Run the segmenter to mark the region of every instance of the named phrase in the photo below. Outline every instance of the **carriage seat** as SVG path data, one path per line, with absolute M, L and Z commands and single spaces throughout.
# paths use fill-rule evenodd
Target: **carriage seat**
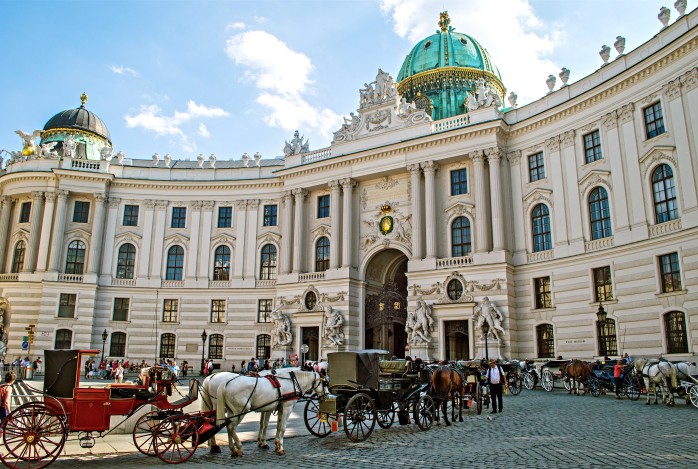
M 380 373 L 382 374 L 391 375 L 398 374 L 402 375 L 408 371 L 408 364 L 410 363 L 405 360 L 380 360 L 379 365 Z
M 110 399 L 127 399 L 134 398 L 141 400 L 148 400 L 156 396 L 150 390 L 142 386 L 138 386 L 116 387 L 112 386 L 110 390 Z

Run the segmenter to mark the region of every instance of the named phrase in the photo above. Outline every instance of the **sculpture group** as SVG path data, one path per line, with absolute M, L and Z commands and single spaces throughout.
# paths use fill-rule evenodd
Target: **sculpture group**
M 500 343 L 505 332 L 502 326 L 503 321 L 503 317 L 501 313 L 489 299 L 488 297 L 484 297 L 480 305 L 475 307 L 473 318 L 475 330 L 480 332 L 480 337 L 483 341 L 486 338 L 482 330 L 484 323 L 488 323 L 489 328 L 488 338 L 491 334 Z
M 422 300 L 418 300 L 416 309 L 410 312 L 408 311 L 405 329 L 408 343 L 415 345 L 431 342 L 430 333 L 433 326 L 433 322 L 431 306 L 426 304 L 426 302 Z
M 493 106 L 497 109 L 502 108 L 502 102 L 500 97 L 490 84 L 487 84 L 484 78 L 478 78 L 475 92 L 473 93 L 466 91 L 466 106 L 469 111 L 474 111 L 482 107 L 488 107 Z

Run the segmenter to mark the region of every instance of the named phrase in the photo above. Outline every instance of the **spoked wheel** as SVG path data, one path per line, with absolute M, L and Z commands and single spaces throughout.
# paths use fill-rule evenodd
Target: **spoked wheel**
M 627 375 L 624 379 L 622 388 L 624 392 L 628 397 L 630 399 L 634 401 L 638 399 L 642 393 L 642 388 L 643 384 L 642 381 L 639 377 L 631 375 Z
M 535 384 L 533 376 L 529 373 L 524 373 L 523 376 L 523 388 L 524 386 L 527 390 L 531 390 L 533 389 Z
M 514 376 L 508 380 L 508 387 L 511 394 L 515 396 L 521 393 L 522 388 L 521 381 L 518 376 Z
M 588 380 L 587 386 L 588 385 L 592 396 L 595 397 L 599 397 L 601 392 L 601 386 L 597 378 L 591 376 Z
M 435 412 L 435 405 L 433 399 L 428 395 L 422 395 L 415 405 L 413 415 L 413 417 L 419 428 L 423 431 L 428 430 L 433 424 Z
M 66 428 L 63 420 L 41 402 L 33 402 L 21 406 L 9 414 L 0 427 L 4 449 L 0 449 L 0 459 L 9 468 L 36 469 L 45 467 L 52 463 L 60 453 L 66 441 Z
M 377 422 L 380 427 L 386 429 L 390 428 L 393 424 L 395 419 L 395 404 L 393 401 L 390 408 L 386 410 L 377 410 Z
M 554 382 L 552 373 L 548 370 L 544 370 L 542 374 L 541 384 L 544 389 L 549 392 L 553 390 L 554 384 Z
M 689 390 L 688 394 L 691 402 L 697 409 L 698 407 L 698 385 L 693 385 Z
M 567 379 L 564 377 L 562 378 L 565 389 L 569 392 L 572 387 L 572 381 L 571 379 Z M 576 386 L 576 381 L 575 384 Z
M 163 414 L 157 411 L 153 411 L 141 416 L 137 421 L 133 431 L 133 440 L 136 447 L 141 453 L 150 456 L 156 456 L 156 453 L 154 445 L 153 432 L 155 428 L 161 423 L 164 418 Z
M 346 405 L 344 419 L 344 429 L 347 436 L 351 441 L 358 442 L 366 440 L 374 430 L 377 418 L 377 414 L 375 404 L 371 397 L 364 393 L 358 393 L 351 398 Z
M 304 410 L 304 419 L 306 427 L 311 434 L 319 438 L 323 438 L 331 433 L 331 427 L 329 423 L 320 419 L 319 406 L 319 401 L 312 399 L 307 401 Z
M 481 383 L 477 383 L 475 401 L 476 399 L 476 406 L 477 414 L 479 415 L 482 413 L 483 403 L 482 389 L 482 385 Z
M 163 461 L 170 464 L 178 464 L 187 461 L 195 452 L 198 446 L 199 438 L 196 422 L 185 415 L 178 415 L 169 417 L 160 423 L 153 431 L 154 447 L 157 456 Z

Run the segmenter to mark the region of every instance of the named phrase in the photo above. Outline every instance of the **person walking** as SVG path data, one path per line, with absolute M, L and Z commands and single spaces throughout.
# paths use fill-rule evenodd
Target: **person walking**
M 5 374 L 4 379 L 4 383 L 0 387 L 0 423 L 10 414 L 11 410 L 10 406 L 11 404 L 11 390 L 14 383 L 17 377 L 14 371 L 10 371 Z
M 621 377 L 623 369 L 623 362 L 620 358 L 616 363 L 613 368 L 614 372 L 615 392 L 617 400 L 621 400 L 620 392 L 622 384 L 622 379 Z
M 115 383 L 119 383 L 119 384 L 123 382 L 124 370 L 123 366 L 119 363 L 114 371 L 114 377 Z
M 489 368 L 486 373 L 486 377 L 489 383 L 490 393 L 491 395 L 492 409 L 491 413 L 493 414 L 498 412 L 501 413 L 503 409 L 503 399 L 502 399 L 504 387 L 506 386 L 506 376 L 501 368 L 494 359 L 490 359 L 489 364 Z

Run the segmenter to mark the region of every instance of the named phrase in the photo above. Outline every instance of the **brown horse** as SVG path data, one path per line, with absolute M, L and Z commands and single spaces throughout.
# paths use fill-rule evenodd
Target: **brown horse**
M 569 394 L 571 394 L 573 389 L 578 396 L 578 385 L 579 383 L 583 384 L 583 395 L 589 393 L 588 381 L 592 373 L 592 365 L 589 363 L 574 359 L 569 363 L 564 371 L 565 380 L 570 382 Z
M 436 412 L 435 419 L 438 425 L 439 419 L 439 408 L 442 410 L 445 423 L 448 427 L 451 425 L 447 416 L 447 406 L 449 399 L 452 401 L 452 419 L 455 420 L 455 408 L 458 404 L 459 412 L 459 421 L 463 423 L 462 412 L 462 397 L 464 393 L 464 380 L 459 373 L 448 365 L 442 364 L 434 370 L 431 381 L 432 385 L 432 396 L 436 404 Z M 460 398 L 456 401 L 455 397 L 457 392 Z

